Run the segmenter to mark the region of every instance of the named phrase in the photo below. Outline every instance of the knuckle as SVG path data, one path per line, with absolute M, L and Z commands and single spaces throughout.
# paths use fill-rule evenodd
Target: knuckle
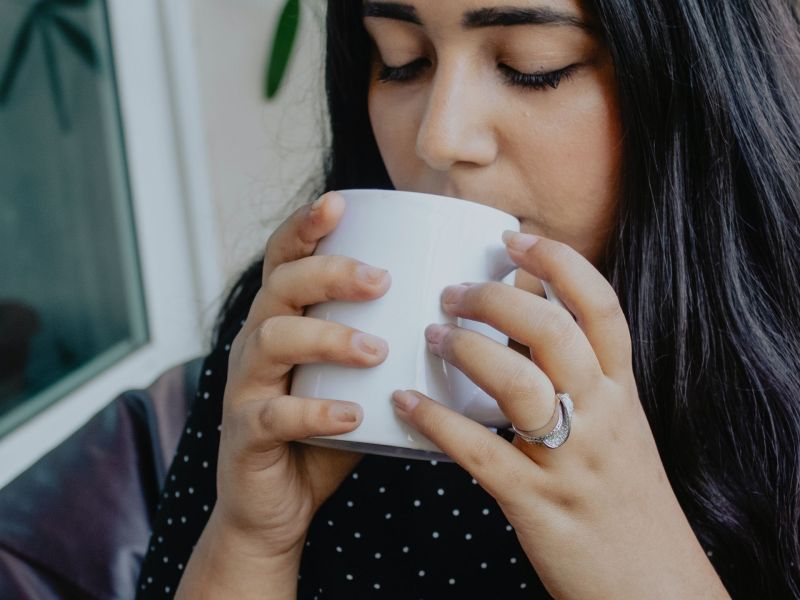
M 332 301 L 341 299 L 346 297 L 346 288 L 347 274 L 343 267 L 341 257 L 329 255 L 320 255 L 314 257 L 315 261 L 316 281 L 321 283 L 323 301 Z
M 575 336 L 575 329 L 576 325 L 571 316 L 563 309 L 558 309 L 548 316 L 544 321 L 544 325 L 550 339 L 550 344 L 569 345 Z
M 601 477 L 605 469 L 605 462 L 602 456 L 597 452 L 592 451 L 587 453 L 582 454 L 582 467 L 585 472 L 586 473 L 593 477 Z
M 251 434 L 259 436 L 266 432 L 271 432 L 276 428 L 278 417 L 275 399 L 271 399 L 270 401 L 264 402 L 256 413 L 254 418 L 250 418 L 249 421 Z
M 326 273 L 333 273 L 335 274 L 341 272 L 342 264 L 341 257 L 334 255 L 318 255 L 317 257 L 319 265 L 318 264 L 320 270 Z
M 280 262 L 266 277 L 265 277 L 259 294 L 262 294 L 264 298 L 268 298 L 272 301 L 277 301 L 288 306 L 295 313 L 302 311 L 302 306 L 299 306 L 293 298 L 291 277 L 290 273 L 295 267 L 296 261 Z
M 566 492 L 553 492 L 551 499 L 552 505 L 563 514 L 571 515 L 579 513 L 581 503 L 579 499 L 574 493 Z
M 536 378 L 531 371 L 529 360 L 525 363 L 514 361 L 515 363 L 510 369 L 501 389 L 502 397 L 512 403 L 528 401 L 532 395 L 536 395 L 536 391 L 539 386 Z
M 596 313 L 598 318 L 604 320 L 613 321 L 626 320 L 617 296 L 613 291 L 607 289 L 602 298 L 598 300 L 597 304 Z
M 260 351 L 270 348 L 272 344 L 271 340 L 280 337 L 280 330 L 283 326 L 284 320 L 281 316 L 275 316 L 269 317 L 260 323 L 255 329 L 252 334 L 256 348 Z
M 271 272 L 267 277 L 267 281 L 271 281 L 280 280 L 286 276 L 286 272 L 288 263 L 286 262 L 281 262 L 274 267 Z
M 503 284 L 496 282 L 488 282 L 473 287 L 468 290 L 466 295 L 469 297 L 469 303 L 476 307 L 482 307 L 489 303 L 492 298 L 497 295 Z
M 264 277 L 262 281 L 262 287 L 258 294 L 269 296 L 274 296 L 278 295 L 278 291 L 285 279 L 287 267 L 287 262 L 281 262 L 273 267 Z
M 360 266 L 373 267 L 373 265 L 359 261 L 351 258 L 346 268 L 346 274 L 345 278 L 349 284 L 349 292 L 357 298 L 366 298 L 374 296 L 378 288 L 382 288 L 385 280 L 372 280 L 368 281 L 364 280 L 359 272 Z
M 290 421 L 292 416 L 291 405 L 298 400 L 288 395 L 282 394 L 273 397 L 262 403 L 255 415 L 255 417 L 250 419 L 250 428 L 251 434 L 255 435 L 262 439 L 265 437 L 272 439 L 279 439 L 283 440 L 288 433 L 293 427 Z
M 245 328 L 243 326 L 236 334 L 233 339 L 231 343 L 229 357 L 239 357 L 242 351 L 243 345 L 245 344 L 246 338 Z
M 322 327 L 321 331 L 315 336 L 318 341 L 318 358 L 323 361 L 328 362 L 334 362 L 340 360 L 345 355 L 349 355 L 352 347 L 352 338 L 355 334 L 355 331 L 343 327 L 337 324 L 327 323 L 321 323 Z
M 342 298 L 341 289 L 339 284 L 334 280 L 326 283 L 323 287 L 323 297 L 322 302 L 328 302 L 337 300 Z
M 553 240 L 547 240 L 546 244 L 537 243 L 532 249 L 536 261 L 540 266 L 542 276 L 548 281 L 552 281 L 556 276 L 562 266 L 574 262 L 574 250 L 566 244 Z
M 268 263 L 272 265 L 276 252 L 275 247 L 277 242 L 275 240 L 275 232 L 266 240 L 264 247 L 264 255 L 265 259 Z
M 582 502 L 575 490 L 577 489 L 589 487 L 588 485 L 577 486 L 566 478 L 548 477 L 546 485 L 541 482 L 536 486 L 537 494 L 546 505 L 560 514 L 572 516 L 578 514 L 581 509 Z

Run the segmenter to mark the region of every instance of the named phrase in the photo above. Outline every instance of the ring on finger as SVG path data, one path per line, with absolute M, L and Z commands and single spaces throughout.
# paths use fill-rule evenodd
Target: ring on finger
M 568 393 L 556 393 L 557 400 L 556 409 L 553 417 L 550 422 L 545 427 L 534 430 L 520 430 L 512 423 L 511 428 L 517 435 L 526 442 L 532 444 L 545 446 L 549 448 L 554 449 L 564 444 L 569 436 L 571 425 L 571 420 L 574 409 L 574 405 Z M 554 427 L 547 430 L 557 414 L 557 421 Z

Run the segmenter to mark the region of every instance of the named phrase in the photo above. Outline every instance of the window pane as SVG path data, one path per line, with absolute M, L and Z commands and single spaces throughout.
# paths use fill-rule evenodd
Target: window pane
M 147 341 L 147 328 L 128 183 L 106 8 L 103 0 L 0 0 L 0 436 Z

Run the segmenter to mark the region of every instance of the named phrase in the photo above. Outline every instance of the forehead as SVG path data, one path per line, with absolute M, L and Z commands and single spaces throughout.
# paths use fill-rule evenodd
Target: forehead
M 460 30 L 464 31 L 488 28 L 508 27 L 518 25 L 534 25 L 552 27 L 575 27 L 589 30 L 591 27 L 590 20 L 582 4 L 576 0 L 406 0 L 399 1 L 372 0 L 364 0 L 362 4 L 364 17 L 367 21 L 384 20 L 409 23 L 427 30 Z

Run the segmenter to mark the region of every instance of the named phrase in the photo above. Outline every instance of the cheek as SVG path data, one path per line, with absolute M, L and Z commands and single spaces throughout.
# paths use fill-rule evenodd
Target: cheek
M 369 115 L 375 139 L 391 180 L 397 189 L 411 186 L 418 176 L 418 171 L 425 165 L 417 157 L 415 148 L 418 128 L 421 122 L 422 108 L 418 106 L 420 100 L 402 93 L 388 93 L 377 89 L 374 83 L 370 88 L 368 96 Z
M 615 190 L 613 184 L 619 174 L 622 145 L 621 129 L 615 102 L 600 94 L 594 96 L 587 94 L 574 98 L 569 107 L 538 128 L 539 138 L 538 148 L 547 150 L 540 156 L 541 172 L 546 174 L 555 191 L 560 190 L 562 195 L 580 200 L 580 196 L 613 194 Z
M 532 197 L 536 199 L 538 215 L 552 234 L 577 248 L 583 248 L 587 255 L 595 253 L 593 248 L 601 243 L 599 236 L 611 227 L 619 195 L 619 179 L 622 156 L 622 134 L 616 99 L 612 86 L 606 84 L 606 78 L 588 78 L 567 93 L 552 96 L 552 104 L 514 111 L 517 118 L 515 124 L 510 117 L 505 127 L 525 132 L 524 136 L 510 134 L 506 139 L 514 141 L 509 149 Z

